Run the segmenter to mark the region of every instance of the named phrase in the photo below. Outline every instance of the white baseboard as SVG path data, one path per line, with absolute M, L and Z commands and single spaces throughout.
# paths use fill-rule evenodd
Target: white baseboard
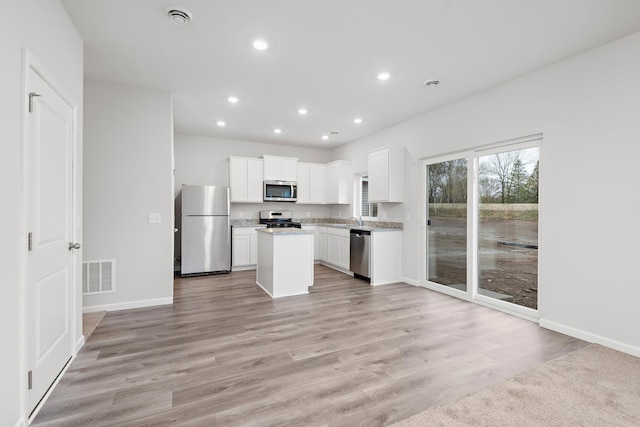
M 539 325 L 542 327 L 589 342 L 599 344 L 640 358 L 640 348 L 595 334 L 582 330 L 578 329 L 562 324 L 544 319 L 539 319 Z
M 169 305 L 173 304 L 173 297 L 163 298 L 136 301 L 121 303 L 87 306 L 83 306 L 83 313 L 89 313 L 103 311 L 115 311 L 149 307 L 165 305 Z
M 84 346 L 85 342 L 85 336 L 83 335 L 82 334 L 76 343 L 75 352 L 75 354 L 78 354 L 82 347 Z
M 353 272 L 344 269 L 333 264 L 322 261 L 319 261 L 318 263 L 325 266 L 330 268 L 348 275 L 352 276 L 354 275 Z
M 417 280 L 406 277 L 401 277 L 400 280 L 404 283 L 406 283 L 415 286 L 420 286 L 420 282 Z
M 241 271 L 256 270 L 257 266 L 255 265 L 250 265 L 248 266 L 240 266 L 232 267 L 232 272 Z
M 272 298 L 273 298 L 273 295 L 264 287 L 258 282 L 255 283 L 267 294 Z

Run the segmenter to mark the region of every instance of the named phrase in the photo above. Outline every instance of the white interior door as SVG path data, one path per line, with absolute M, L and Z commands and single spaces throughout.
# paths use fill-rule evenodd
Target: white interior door
M 72 299 L 74 280 L 73 251 L 69 248 L 73 239 L 73 187 L 74 109 L 39 73 L 29 66 L 27 80 L 29 108 L 27 123 L 28 128 L 27 151 L 28 209 L 29 251 L 27 257 L 28 297 L 28 349 L 27 360 L 29 372 L 28 409 L 30 414 L 73 355 L 72 322 L 73 318 Z

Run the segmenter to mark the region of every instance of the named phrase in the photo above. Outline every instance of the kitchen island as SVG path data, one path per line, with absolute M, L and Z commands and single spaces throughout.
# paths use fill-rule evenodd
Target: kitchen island
M 309 286 L 313 286 L 314 262 L 314 232 L 296 228 L 263 228 L 257 230 L 257 239 L 258 249 L 256 283 L 269 295 L 273 298 L 296 295 L 307 294 Z

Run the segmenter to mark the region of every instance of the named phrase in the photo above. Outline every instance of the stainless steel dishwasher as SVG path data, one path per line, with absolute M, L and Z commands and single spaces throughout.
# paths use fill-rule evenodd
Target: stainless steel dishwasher
M 350 270 L 354 273 L 354 277 L 370 280 L 370 244 L 371 232 L 367 230 L 351 229 L 350 232 Z

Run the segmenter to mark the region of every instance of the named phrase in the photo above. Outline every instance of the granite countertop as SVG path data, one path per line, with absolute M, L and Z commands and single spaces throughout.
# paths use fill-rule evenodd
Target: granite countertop
M 302 219 L 298 218 L 294 218 L 294 222 L 299 222 L 304 226 L 319 226 L 336 228 L 341 229 L 355 229 L 371 231 L 402 231 L 403 227 L 401 222 L 367 221 L 361 226 L 358 225 L 353 221 L 342 220 L 333 218 L 306 218 Z M 247 228 L 251 227 L 256 228 L 260 227 L 264 228 L 265 224 L 260 224 L 257 220 L 249 219 L 231 219 L 231 226 L 239 228 Z
M 363 226 L 352 224 L 341 224 L 321 223 L 309 224 L 311 223 L 301 224 L 304 225 L 319 226 L 333 228 L 352 230 L 351 229 L 367 231 L 402 231 L 401 227 L 394 226 L 390 227 L 391 226 L 377 225 L 361 225 Z
M 231 223 L 232 226 L 238 228 L 252 228 L 250 227 L 256 228 L 260 227 L 261 228 L 265 228 L 266 226 L 265 224 L 261 224 L 256 221 L 234 220 L 232 220 Z M 235 222 L 237 221 L 243 221 L 241 222 Z
M 314 232 L 307 230 L 292 227 L 288 228 L 261 228 L 256 231 L 263 233 L 267 233 L 277 235 L 296 235 L 305 234 L 310 235 L 314 234 Z

